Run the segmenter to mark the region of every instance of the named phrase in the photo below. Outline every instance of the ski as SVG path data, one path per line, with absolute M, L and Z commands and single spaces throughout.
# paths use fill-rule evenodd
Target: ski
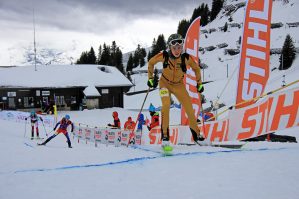
M 199 141 L 195 141 L 195 145 L 196 144 L 200 146 L 205 146 L 218 147 L 234 149 L 239 149 L 243 147 L 246 143 L 242 142 L 213 142 Z
M 35 140 L 41 140 L 45 138 L 39 137 L 32 137 L 28 139 Z

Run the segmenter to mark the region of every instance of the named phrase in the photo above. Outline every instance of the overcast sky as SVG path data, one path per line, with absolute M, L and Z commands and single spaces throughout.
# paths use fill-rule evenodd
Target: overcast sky
M 123 53 L 134 50 L 138 43 L 145 47 L 150 46 L 152 42 L 159 34 L 163 34 L 166 38 L 172 33 L 177 31 L 178 22 L 183 19 L 189 19 L 194 9 L 204 2 L 211 4 L 211 0 L 206 1 L 202 0 L 169 0 L 165 1 L 161 0 L 70 0 L 0 0 L 0 24 L 1 28 L 0 35 L 0 65 L 9 65 L 14 64 L 8 57 L 20 46 L 25 46 L 32 45 L 33 41 L 33 10 L 34 8 L 37 47 L 44 46 L 65 50 L 69 50 L 76 47 L 80 52 L 89 50 L 92 45 L 96 51 L 100 44 L 106 43 L 110 45 L 113 40 L 122 48 Z

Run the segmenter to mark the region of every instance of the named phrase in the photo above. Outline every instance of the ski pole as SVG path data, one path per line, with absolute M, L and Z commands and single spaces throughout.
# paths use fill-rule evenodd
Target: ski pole
M 140 110 L 136 119 L 135 124 L 130 134 L 129 135 L 129 141 L 128 139 L 127 148 L 129 145 L 132 137 L 134 137 L 134 132 L 137 125 L 138 120 L 140 115 L 142 111 L 146 100 L 150 90 L 150 88 L 148 88 L 147 92 L 142 105 Z
M 46 136 L 48 139 L 48 135 L 44 124 L 43 121 L 42 122 Z
M 202 125 L 204 136 L 206 135 L 205 132 L 205 127 L 204 114 L 204 110 L 202 105 L 202 101 L 200 101 L 200 106 L 202 114 L 202 123 L 203 127 Z

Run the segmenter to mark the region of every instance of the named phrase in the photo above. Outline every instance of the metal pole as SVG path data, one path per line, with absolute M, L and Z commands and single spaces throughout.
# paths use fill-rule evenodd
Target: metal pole
M 36 48 L 35 33 L 35 17 L 34 8 L 33 11 L 33 22 L 34 36 L 34 59 L 35 71 L 37 71 L 36 62 Z
M 227 65 L 227 79 L 228 77 L 228 63 Z

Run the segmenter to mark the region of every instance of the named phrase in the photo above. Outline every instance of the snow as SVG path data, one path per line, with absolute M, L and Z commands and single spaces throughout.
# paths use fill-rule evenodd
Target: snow
M 298 170 L 299 162 L 298 156 L 299 148 L 298 144 L 261 142 L 246 144 L 242 150 L 234 150 L 219 148 L 189 146 L 175 146 L 175 156 L 165 157 L 160 154 L 158 146 L 154 146 L 146 150 L 135 148 L 118 147 L 101 145 L 96 149 L 92 143 L 78 143 L 71 138 L 73 148 L 68 150 L 64 135 L 59 135 L 45 146 L 36 147 L 36 141 L 28 139 L 29 133 L 24 139 L 24 124 L 0 120 L 1 131 L 0 136 L 0 198 L 21 198 L 25 199 L 34 198 L 46 199 L 54 198 L 58 199 L 73 198 L 104 198 L 108 199 L 117 198 L 203 198 L 208 199 L 229 198 L 233 199 L 268 198 L 274 199 L 287 198 L 297 198 L 299 193 L 298 184 L 299 174 Z M 100 121 L 108 115 L 97 112 L 90 112 L 89 116 Z M 281 133 L 290 135 L 298 133 L 299 128 Z M 70 112 L 72 118 L 79 120 L 84 120 L 85 116 L 75 116 Z M 119 115 L 125 115 L 127 110 L 122 110 Z M 44 130 L 40 133 L 45 136 Z M 48 134 L 52 129 L 47 129 Z
M 73 148 L 68 150 L 64 135 L 59 135 L 45 146 L 39 147 L 35 145 L 38 141 L 29 139 L 29 128 L 27 124 L 27 133 L 24 139 L 25 124 L 0 120 L 0 198 L 45 199 L 87 198 L 91 199 L 98 198 L 112 199 L 117 198 L 145 199 L 156 198 L 217 199 L 221 198 L 240 199 L 265 199 L 298 198 L 299 194 L 299 155 L 299 145 L 295 143 L 272 143 L 268 142 L 248 143 L 240 150 L 235 150 L 220 148 L 189 146 L 174 146 L 174 156 L 164 157 L 160 152 L 159 146 L 119 147 L 100 145 L 96 148 L 93 143 L 79 143 L 71 137 Z M 53 66 L 41 67 L 35 72 L 33 66 L 11 68 L 12 73 L 5 69 L 0 69 L 0 85 L 37 86 L 56 86 L 83 85 L 91 87 L 102 85 L 111 85 L 118 84 L 131 85 L 131 83 L 119 76 L 115 68 L 104 66 L 108 69 L 104 72 L 93 66 L 82 66 Z M 208 102 L 217 100 L 220 95 L 219 102 L 224 102 L 227 106 L 234 105 L 237 76 L 235 71 L 239 60 L 239 55 L 232 56 L 224 55 L 224 49 L 216 49 L 200 55 L 201 60 L 210 67 L 204 71 L 204 81 L 214 81 L 205 85 L 205 96 Z M 117 110 L 122 126 L 129 115 L 135 120 L 145 98 L 146 93 L 124 97 L 124 108 L 112 108 L 92 110 L 59 112 L 58 119 L 69 113 L 73 122 L 102 127 L 112 122 L 112 112 Z M 283 22 L 284 26 L 278 29 L 271 29 L 271 48 L 281 48 L 286 34 L 291 33 L 297 47 L 299 39 L 298 28 L 288 28 L 284 23 L 291 22 L 296 22 L 298 18 L 298 1 L 290 0 L 290 4 L 283 5 L 283 1 L 273 1 L 272 23 Z M 228 48 L 238 48 L 236 43 L 243 29 L 230 28 L 227 33 L 217 31 L 205 36 L 201 35 L 200 46 L 205 47 L 225 42 L 229 44 Z M 299 61 L 297 56 L 291 68 L 285 71 L 274 70 L 270 72 L 270 77 L 265 92 L 278 88 L 282 85 L 283 75 L 287 84 L 297 80 L 299 73 L 298 69 Z M 150 92 L 145 102 L 143 113 L 149 119 L 148 108 L 151 102 L 156 107 L 162 106 L 158 90 Z M 130 92 L 142 90 L 147 90 L 147 73 L 132 75 L 133 82 L 137 85 L 131 88 Z M 172 108 L 170 115 L 170 125 L 180 124 L 180 109 Z M 222 27 L 228 17 L 220 15 L 205 29 Z M 276 134 L 295 136 L 299 140 L 298 127 L 276 132 Z M 244 6 L 232 15 L 234 22 L 242 23 L 244 16 Z M 278 67 L 279 55 L 271 55 L 270 62 L 270 69 Z M 229 0 L 227 4 L 231 3 L 235 4 L 242 1 Z M 41 135 L 45 137 L 44 129 L 40 127 Z M 52 129 L 46 128 L 47 132 L 51 134 Z M 205 103 L 204 108 L 208 107 L 211 103 Z M 227 64 L 229 69 L 227 78 L 226 74 Z M 145 65 L 141 70 L 148 69 Z M 159 64 L 157 68 L 163 67 Z M 223 90 L 227 83 L 227 88 Z
M 86 86 L 106 87 L 113 86 L 132 86 L 132 84 L 117 68 L 109 66 L 93 65 L 50 65 L 44 66 L 38 65 L 36 72 L 34 66 L 21 66 L 17 67 L 7 68 L 0 69 L 0 86 L 17 87 L 45 87 L 47 88 L 52 87 L 59 88 L 63 87 Z
M 101 96 L 97 89 L 93 86 L 90 86 L 86 87 L 83 91 L 84 95 L 87 96 Z

